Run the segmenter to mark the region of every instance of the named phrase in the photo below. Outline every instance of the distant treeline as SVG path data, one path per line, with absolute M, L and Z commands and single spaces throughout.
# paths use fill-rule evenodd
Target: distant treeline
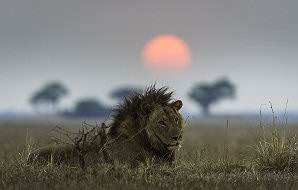
M 110 114 L 112 110 L 111 106 L 107 106 L 97 99 L 88 97 L 79 99 L 75 104 L 72 109 L 61 109 L 59 105 L 62 99 L 69 95 L 70 91 L 65 85 L 58 81 L 54 81 L 46 84 L 40 89 L 38 91 L 34 92 L 30 99 L 30 103 L 35 109 L 37 113 L 57 114 L 62 116 L 71 117 L 104 117 Z M 207 116 L 210 115 L 210 107 L 214 104 L 224 99 L 229 98 L 234 98 L 236 93 L 235 87 L 228 79 L 224 78 L 211 83 L 204 82 L 195 84 L 188 94 L 189 98 L 193 100 L 197 105 L 201 107 L 203 116 Z M 144 89 L 142 87 L 134 86 L 124 86 L 114 90 L 109 94 L 111 98 L 120 102 L 126 97 L 128 97 L 136 93 L 142 93 Z

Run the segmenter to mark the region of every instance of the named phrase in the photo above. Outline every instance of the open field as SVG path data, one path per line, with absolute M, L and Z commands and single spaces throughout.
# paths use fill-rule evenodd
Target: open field
M 256 146 L 265 138 L 268 145 L 276 143 L 274 138 L 270 138 L 274 129 L 268 122 L 262 129 L 257 121 L 252 121 L 229 118 L 228 126 L 225 119 L 213 120 L 189 121 L 185 133 L 183 146 L 179 152 L 177 162 L 172 166 L 159 166 L 149 163 L 136 169 L 131 169 L 126 166 L 117 166 L 113 168 L 109 165 L 98 165 L 87 168 L 85 172 L 78 167 L 48 165 L 40 167 L 27 165 L 25 161 L 28 154 L 28 144 L 33 144 L 33 148 L 47 144 L 51 142 L 49 132 L 56 124 L 76 130 L 80 127 L 80 122 L 54 122 L 12 121 L 0 122 L 0 189 L 255 189 L 298 189 L 297 150 L 297 144 L 291 144 L 287 147 L 281 144 L 281 148 L 274 146 L 265 150 L 272 150 L 261 155 Z M 298 124 L 291 123 L 286 126 L 286 136 L 292 136 L 298 133 Z M 284 131 L 282 127 L 275 139 L 282 139 Z M 259 161 L 261 156 L 270 161 Z M 294 160 L 283 161 L 289 157 Z M 280 164 L 289 163 L 288 167 Z M 284 154 L 274 154 L 279 152 L 280 151 Z

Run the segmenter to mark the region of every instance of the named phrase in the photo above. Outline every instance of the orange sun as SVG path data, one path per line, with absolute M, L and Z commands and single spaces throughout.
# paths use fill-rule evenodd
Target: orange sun
M 170 69 L 175 69 L 180 70 L 185 68 L 190 64 L 191 58 L 190 51 L 186 43 L 180 38 L 176 36 L 172 35 L 159 35 L 150 40 L 145 46 L 143 52 L 143 58 L 144 64 L 150 68 L 157 70 Z

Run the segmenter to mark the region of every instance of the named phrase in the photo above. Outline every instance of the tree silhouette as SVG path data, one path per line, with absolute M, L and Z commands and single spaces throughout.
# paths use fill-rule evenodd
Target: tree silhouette
M 136 93 L 142 93 L 143 89 L 139 87 L 131 87 L 127 86 L 129 87 L 123 87 L 116 89 L 115 90 L 110 93 L 112 94 L 110 94 L 112 98 L 118 100 L 118 101 L 122 100 L 126 97 L 128 97 Z
M 191 90 L 188 96 L 192 99 L 202 107 L 203 115 L 206 116 L 210 115 L 210 106 L 213 104 L 217 103 L 217 102 L 226 98 L 233 98 L 235 95 L 235 88 L 233 84 L 227 79 L 221 79 L 212 84 L 202 83 L 200 83 L 194 86 Z
M 45 85 L 45 86 L 38 91 L 34 93 L 32 97 L 30 99 L 30 103 L 35 107 L 40 107 L 40 106 L 44 107 L 48 107 L 53 110 L 58 104 L 60 100 L 68 94 L 68 90 L 67 89 L 64 85 L 59 82 L 52 82 Z
M 100 117 L 105 116 L 109 113 L 111 109 L 105 106 L 95 99 L 91 98 L 86 98 L 80 100 L 76 103 L 74 111 L 70 114 L 71 116 L 80 117 Z

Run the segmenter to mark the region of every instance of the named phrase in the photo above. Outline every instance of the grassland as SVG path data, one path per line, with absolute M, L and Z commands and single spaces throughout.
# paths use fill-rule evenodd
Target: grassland
M 297 144 L 291 137 L 298 133 L 298 124 L 287 124 L 285 135 L 283 126 L 278 127 L 264 124 L 262 128 L 257 121 L 248 121 L 240 119 L 230 118 L 228 125 L 225 120 L 189 121 L 184 137 L 184 143 L 178 155 L 176 163 L 172 166 L 163 166 L 147 163 L 136 169 L 132 169 L 127 166 L 119 165 L 113 167 L 109 165 L 95 165 L 83 170 L 78 167 L 64 166 L 66 165 L 57 166 L 49 164 L 45 166 L 26 165 L 26 158 L 30 150 L 51 142 L 49 132 L 56 124 L 77 130 L 80 126 L 80 122 L 54 122 L 12 121 L 0 122 L 0 189 L 173 189 L 252 189 L 256 190 L 267 189 L 298 189 Z

